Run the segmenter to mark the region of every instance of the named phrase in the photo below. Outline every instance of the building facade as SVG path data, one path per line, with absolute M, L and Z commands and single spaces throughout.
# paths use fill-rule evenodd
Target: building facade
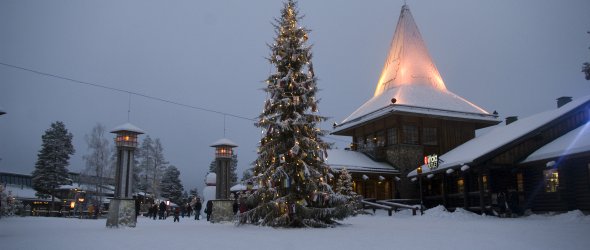
M 335 125 L 332 134 L 352 137 L 351 150 L 364 153 L 374 161 L 390 164 L 401 176 L 394 185 L 396 197 L 405 198 L 418 198 L 418 187 L 404 176 L 423 163 L 425 155 L 442 154 L 475 137 L 475 130 L 500 123 L 497 114 L 492 114 L 448 90 L 428 52 L 425 44 L 411 14 L 408 5 L 403 5 L 389 52 L 373 97 L 340 123 Z M 362 181 L 356 177 L 354 181 Z

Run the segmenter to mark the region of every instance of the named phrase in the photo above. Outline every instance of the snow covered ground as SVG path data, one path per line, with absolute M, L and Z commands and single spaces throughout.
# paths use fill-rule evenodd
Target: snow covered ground
M 354 249 L 358 250 L 375 249 L 568 249 L 590 249 L 590 216 L 584 216 L 579 210 L 554 216 L 536 215 L 516 219 L 508 218 L 484 217 L 460 210 L 454 213 L 449 213 L 438 207 L 426 211 L 425 216 L 412 216 L 407 212 L 396 213 L 390 218 L 384 211 L 377 211 L 377 215 L 362 215 L 345 220 L 342 226 L 330 229 L 277 229 L 253 226 L 236 226 L 232 223 L 220 224 L 211 224 L 203 220 L 197 221 L 185 217 L 178 223 L 173 223 L 171 218 L 163 221 L 140 218 L 136 228 L 116 229 L 106 229 L 104 220 L 84 220 L 68 218 L 22 217 L 3 217 L 0 221 L 0 249 L 6 250 L 21 249 L 75 249 L 79 250 L 154 249 L 230 249 L 234 250 L 249 249 L 263 250 L 268 249 Z

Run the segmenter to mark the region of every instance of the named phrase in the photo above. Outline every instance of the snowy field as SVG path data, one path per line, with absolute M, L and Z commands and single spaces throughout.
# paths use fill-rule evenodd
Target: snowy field
M 358 250 L 375 249 L 551 249 L 590 249 L 590 216 L 584 216 L 579 210 L 560 215 L 548 216 L 535 215 L 521 218 L 506 218 L 484 217 L 460 210 L 454 213 L 449 213 L 434 207 L 423 216 L 412 216 L 407 212 L 401 212 L 389 217 L 384 211 L 377 211 L 377 215 L 363 215 L 344 220 L 342 226 L 330 229 L 277 229 L 253 226 L 236 226 L 232 223 L 218 224 L 211 224 L 203 220 L 197 221 L 185 217 L 178 223 L 173 223 L 171 217 L 167 220 L 163 221 L 140 218 L 136 228 L 116 229 L 106 229 L 104 219 L 94 220 L 84 220 L 69 218 L 23 217 L 3 217 L 0 221 L 0 250 L 25 249 L 71 249 L 84 250 L 153 249 L 163 250 L 174 249 L 230 249 L 234 250 L 249 249 L 263 250 L 270 249 L 354 249 Z

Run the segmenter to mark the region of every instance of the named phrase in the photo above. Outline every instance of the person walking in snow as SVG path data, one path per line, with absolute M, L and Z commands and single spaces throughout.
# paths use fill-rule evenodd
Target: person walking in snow
M 160 205 L 159 206 L 159 218 L 160 220 L 165 219 L 166 219 L 165 217 L 166 209 L 166 205 L 164 201 L 161 201 Z
M 190 204 L 191 203 L 187 203 L 185 207 L 186 207 L 186 212 L 188 217 L 190 218 L 192 213 L 192 208 Z
M 198 199 L 197 197 L 195 204 L 194 210 L 195 214 L 195 220 L 200 220 L 200 211 L 202 208 L 202 204 L 199 197 Z
M 177 206 L 174 210 L 174 218 L 173 222 L 179 222 L 180 208 L 178 207 Z
M 213 207 L 212 200 L 208 200 L 206 204 L 206 207 L 205 212 L 207 216 L 206 218 L 208 222 L 209 220 L 210 222 L 210 218 L 212 213 Z

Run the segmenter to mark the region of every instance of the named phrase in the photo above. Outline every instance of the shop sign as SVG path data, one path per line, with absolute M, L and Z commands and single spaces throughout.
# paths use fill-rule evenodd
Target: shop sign
M 439 164 L 438 156 L 435 154 L 431 155 L 429 155 L 424 157 L 424 163 L 429 169 L 433 170 L 438 168 L 438 162 Z

